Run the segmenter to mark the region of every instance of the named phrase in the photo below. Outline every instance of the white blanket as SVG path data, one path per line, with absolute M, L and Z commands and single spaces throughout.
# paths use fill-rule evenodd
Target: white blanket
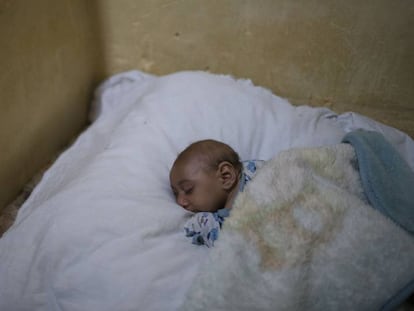
M 237 199 L 231 215 L 225 223 L 220 238 L 193 284 L 183 310 L 304 310 L 309 311 L 330 310 L 377 311 L 410 282 L 414 280 L 414 238 L 366 203 L 359 178 L 354 151 L 350 145 L 341 144 L 336 146 L 306 149 L 294 149 L 283 152 L 266 164 Z
M 190 143 L 200 139 L 210 138 L 223 141 L 237 150 L 242 159 L 269 159 L 279 152 L 294 147 L 332 145 L 339 142 L 347 130 L 357 126 L 357 114 L 338 115 L 326 108 L 295 107 L 263 88 L 257 87 L 247 80 L 236 80 L 231 77 L 198 72 L 183 72 L 161 77 L 156 77 L 137 71 L 112 76 L 97 89 L 92 117 L 95 121 L 52 166 L 21 210 L 14 225 L 0 240 L 0 310 L 86 310 L 91 311 L 120 310 L 179 310 L 188 289 L 198 270 L 203 267 L 207 249 L 192 245 L 184 236 L 182 228 L 189 215 L 175 203 L 168 181 L 168 172 L 178 152 Z M 393 142 L 402 150 L 407 146 L 410 153 L 402 151 L 405 157 L 413 157 L 414 145 L 402 132 L 382 126 L 378 126 L 394 136 Z

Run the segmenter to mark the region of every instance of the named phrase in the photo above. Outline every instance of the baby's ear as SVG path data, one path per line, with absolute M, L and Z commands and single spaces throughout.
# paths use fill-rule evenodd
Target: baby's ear
M 217 172 L 220 180 L 224 189 L 227 190 L 231 190 L 238 180 L 238 173 L 234 166 L 229 162 L 228 161 L 224 161 L 219 164 Z

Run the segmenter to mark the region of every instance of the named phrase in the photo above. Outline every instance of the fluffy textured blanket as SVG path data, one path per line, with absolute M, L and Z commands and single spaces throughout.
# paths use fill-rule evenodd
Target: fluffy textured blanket
M 267 162 L 244 192 L 238 196 L 231 215 L 226 221 L 219 240 L 215 248 L 211 250 L 207 263 L 194 281 L 183 307 L 185 310 L 384 310 L 395 295 L 414 279 L 414 241 L 413 237 L 369 205 L 363 192 L 357 168 L 354 148 L 347 143 L 330 147 L 303 149 L 293 149 L 281 153 L 273 159 Z

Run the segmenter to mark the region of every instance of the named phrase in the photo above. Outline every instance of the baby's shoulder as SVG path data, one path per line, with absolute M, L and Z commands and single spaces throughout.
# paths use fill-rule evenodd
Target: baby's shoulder
M 265 161 L 263 160 L 245 160 L 247 161 L 242 161 L 243 168 L 242 169 L 242 175 L 239 191 L 243 193 L 245 185 L 256 175 L 258 169 L 259 169 L 264 165 Z
M 255 174 L 257 170 L 258 169 L 259 169 L 264 165 L 265 161 L 263 160 L 244 160 L 246 161 L 242 161 L 243 168 L 243 172 L 246 174 Z

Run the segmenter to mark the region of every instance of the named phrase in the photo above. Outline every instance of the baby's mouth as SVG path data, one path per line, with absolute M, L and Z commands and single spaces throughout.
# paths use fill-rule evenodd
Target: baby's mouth
M 185 209 L 190 212 L 195 213 L 197 212 L 196 209 L 191 206 L 186 206 Z

